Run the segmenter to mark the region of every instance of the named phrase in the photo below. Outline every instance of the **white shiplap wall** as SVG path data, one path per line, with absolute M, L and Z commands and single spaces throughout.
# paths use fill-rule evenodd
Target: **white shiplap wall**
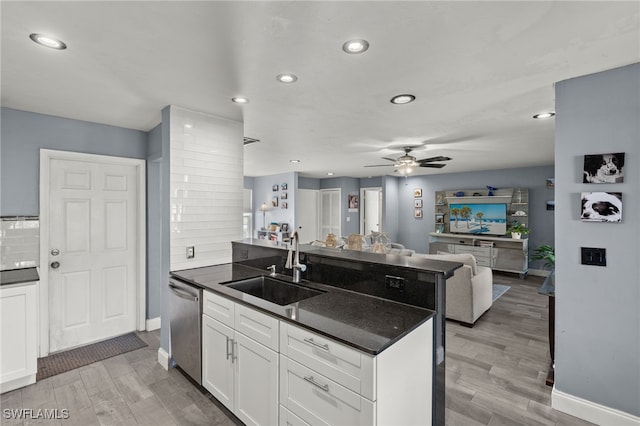
M 243 123 L 171 106 L 170 113 L 170 189 L 171 199 L 170 270 L 177 270 L 231 262 L 231 241 L 242 239 L 243 187 Z M 186 246 L 195 246 L 195 259 L 186 259 Z

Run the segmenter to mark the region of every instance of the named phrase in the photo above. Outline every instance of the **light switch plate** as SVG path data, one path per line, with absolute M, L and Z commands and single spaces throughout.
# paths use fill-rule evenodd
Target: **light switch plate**
M 186 258 L 189 259 L 194 258 L 195 256 L 195 246 L 187 246 L 186 249 Z
M 606 248 L 601 248 L 581 247 L 581 263 L 585 265 L 600 266 L 606 267 Z

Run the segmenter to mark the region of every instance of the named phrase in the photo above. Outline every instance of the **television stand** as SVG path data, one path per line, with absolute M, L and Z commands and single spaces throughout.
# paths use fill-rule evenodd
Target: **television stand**
M 490 236 L 431 232 L 429 243 L 429 254 L 438 254 L 438 252 L 444 252 L 456 254 L 465 253 L 473 254 L 476 259 L 478 265 L 489 267 L 494 270 L 515 273 L 519 274 L 521 279 L 525 277 L 528 272 L 528 239 L 516 239 L 505 237 L 492 237 Z

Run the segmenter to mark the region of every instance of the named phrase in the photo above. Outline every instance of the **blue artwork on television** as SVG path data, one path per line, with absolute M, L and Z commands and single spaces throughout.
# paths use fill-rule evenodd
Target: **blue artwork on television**
M 463 233 L 487 235 L 505 235 L 507 230 L 507 204 L 449 204 L 450 233 Z

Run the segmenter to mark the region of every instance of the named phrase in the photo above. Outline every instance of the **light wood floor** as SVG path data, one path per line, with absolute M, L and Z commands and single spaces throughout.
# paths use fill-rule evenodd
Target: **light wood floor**
M 497 425 L 585 425 L 591 424 L 550 409 L 550 388 L 544 384 L 549 358 L 547 335 L 547 298 L 536 293 L 543 279 L 534 276 L 522 281 L 514 276 L 495 274 L 494 282 L 512 286 L 472 328 L 463 327 L 454 322 L 447 321 L 446 425 L 450 426 Z M 237 419 L 195 387 L 176 370 L 164 371 L 157 362 L 157 350 L 159 346 L 159 331 L 139 334 L 150 346 L 43 380 L 33 385 L 2 395 L 0 401 L 2 412 L 0 420 L 1 425 L 27 425 L 38 423 L 69 425 L 238 425 Z M 4 409 L 69 409 L 69 419 L 41 421 L 6 419 Z

